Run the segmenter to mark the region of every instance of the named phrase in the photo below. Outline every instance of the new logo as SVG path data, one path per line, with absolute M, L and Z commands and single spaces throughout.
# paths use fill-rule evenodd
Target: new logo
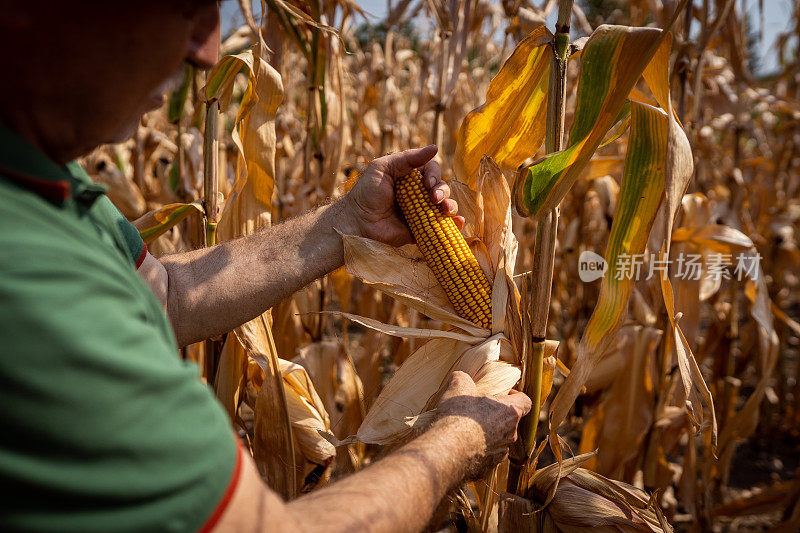
M 578 262 L 578 271 L 580 279 L 586 283 L 594 281 L 602 277 L 608 268 L 607 262 L 605 261 L 603 257 L 591 251 L 586 250 L 580 254 Z

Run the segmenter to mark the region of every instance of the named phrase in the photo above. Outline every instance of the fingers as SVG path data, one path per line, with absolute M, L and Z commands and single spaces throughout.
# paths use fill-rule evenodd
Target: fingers
M 374 160 L 373 163 L 381 170 L 385 171 L 393 178 L 399 178 L 408 174 L 416 168 L 422 167 L 432 159 L 438 151 L 437 145 L 430 145 L 422 148 L 411 149 L 381 157 Z
M 450 197 L 451 192 L 449 186 L 442 178 L 440 165 L 435 161 L 431 160 L 421 169 L 423 174 L 423 182 L 426 188 L 430 189 L 432 201 L 436 204 L 440 204 Z M 457 204 L 453 205 L 457 208 Z
M 455 217 L 458 211 L 458 205 L 456 201 L 450 198 L 451 192 L 450 186 L 442 179 L 440 166 L 436 161 L 430 160 L 423 168 L 423 183 L 430 191 L 431 199 L 434 204 L 438 204 L 443 214 L 451 217 Z M 460 225 L 456 222 L 459 229 L 463 229 L 463 216 Z
M 532 407 L 532 403 L 529 397 L 523 393 L 512 389 L 508 395 L 496 397 L 497 401 L 505 404 L 513 408 L 517 414 L 521 417 L 528 413 Z
M 430 192 L 432 201 L 437 204 L 449 198 L 451 193 L 450 188 L 448 184 L 442 181 L 433 184 Z
M 441 211 L 446 215 L 451 216 L 455 216 L 458 210 L 458 204 L 453 200 L 448 198 L 442 201 L 440 205 Z
M 465 223 L 465 218 L 462 216 L 454 216 L 453 219 L 456 225 L 459 230 L 463 230 Z
M 454 218 L 458 211 L 458 203 L 450 198 L 451 191 L 448 184 L 443 180 L 440 165 L 432 159 L 438 150 L 437 145 L 431 145 L 423 148 L 412 149 L 375 159 L 372 163 L 378 170 L 384 172 L 393 179 L 401 177 L 406 175 L 416 168 L 420 168 L 423 175 L 423 183 L 430 191 L 431 199 L 434 204 L 438 204 L 443 214 Z M 463 228 L 463 219 L 456 222 L 459 228 Z
M 423 182 L 427 188 L 432 190 L 434 186 L 440 183 L 444 183 L 442 180 L 441 169 L 440 165 L 435 160 L 430 160 L 422 167 L 423 178 Z

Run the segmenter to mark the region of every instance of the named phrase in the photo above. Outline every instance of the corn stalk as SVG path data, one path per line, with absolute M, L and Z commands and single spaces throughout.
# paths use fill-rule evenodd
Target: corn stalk
M 204 220 L 204 230 L 205 246 L 210 247 L 216 245 L 217 239 L 216 232 L 217 232 L 219 177 L 219 133 L 218 122 L 220 111 L 218 103 L 214 101 L 207 104 L 206 113 L 204 143 L 204 198 L 203 203 L 205 215 Z M 212 339 L 207 339 L 205 343 L 204 373 L 207 382 L 212 385 L 216 372 L 216 342 Z
M 538 223 L 534 248 L 534 262 L 528 312 L 531 323 L 531 328 L 525 340 L 526 344 L 524 366 L 524 391 L 532 400 L 532 410 L 521 421 L 519 430 L 524 449 L 523 462 L 512 462 L 509 478 L 509 489 L 518 494 L 528 485 L 528 474 L 531 456 L 534 450 L 539 416 L 542 400 L 541 395 L 544 352 L 551 295 L 559 211 L 557 207 L 548 212 Z M 572 0 L 564 0 L 560 2 L 556 32 L 550 45 L 552 51 L 548 95 L 545 147 L 547 154 L 563 150 L 566 99 L 568 54 Z

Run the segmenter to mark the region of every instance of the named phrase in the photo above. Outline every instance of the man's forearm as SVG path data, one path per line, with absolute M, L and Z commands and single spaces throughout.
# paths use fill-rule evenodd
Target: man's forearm
M 312 493 L 290 503 L 287 509 L 306 531 L 361 531 L 373 533 L 388 532 L 420 531 L 428 523 L 441 499 L 468 473 L 475 457 L 484 451 L 485 444 L 483 432 L 479 424 L 465 417 L 448 417 L 439 421 L 427 432 L 373 465 L 331 486 Z
M 341 200 L 252 235 L 213 247 L 170 256 L 160 259 L 168 274 L 167 310 L 180 345 L 184 345 L 226 332 L 255 317 L 314 280 L 343 265 L 342 239 L 336 230 L 346 233 L 356 233 L 346 201 Z

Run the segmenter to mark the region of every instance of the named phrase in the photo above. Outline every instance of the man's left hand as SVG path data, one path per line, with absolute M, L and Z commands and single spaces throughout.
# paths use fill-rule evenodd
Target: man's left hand
M 456 215 L 458 207 L 456 201 L 449 198 L 451 189 L 442 179 L 439 164 L 432 160 L 438 150 L 434 144 L 423 148 L 412 149 L 378 158 L 372 161 L 345 198 L 355 226 L 362 236 L 388 244 L 398 246 L 413 242 L 413 238 L 396 205 L 394 191 L 394 180 L 409 174 L 414 168 L 420 168 L 425 186 L 430 190 L 431 198 L 445 214 L 453 217 L 456 224 L 459 228 L 463 227 L 464 218 Z

